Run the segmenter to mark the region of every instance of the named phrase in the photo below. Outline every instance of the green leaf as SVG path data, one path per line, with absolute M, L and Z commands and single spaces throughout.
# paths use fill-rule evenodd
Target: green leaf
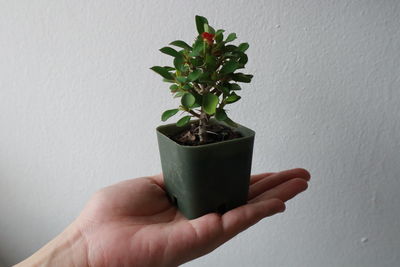
M 237 50 L 238 48 L 237 46 L 233 45 L 228 45 L 224 47 L 223 46 L 223 50 L 226 52 L 233 52 Z
M 184 65 L 185 61 L 183 55 L 180 54 L 174 58 L 174 62 L 173 62 L 176 69 L 182 71 L 184 71 Z
M 208 25 L 208 29 L 207 32 L 215 35 L 215 29 L 207 24 Z
M 253 75 L 245 74 L 241 73 L 237 73 L 233 75 L 232 74 L 232 79 L 235 81 L 239 82 L 250 83 L 252 78 L 253 78 Z
M 189 55 L 191 57 L 195 57 L 199 56 L 202 51 L 203 51 L 204 45 L 204 41 L 200 39 L 197 39 L 194 44 L 193 46 L 193 50 L 192 51 Z
M 227 43 L 232 41 L 236 39 L 237 37 L 235 33 L 231 33 L 231 35 L 230 33 L 225 41 Z
M 195 70 L 189 74 L 187 80 L 190 82 L 192 82 L 196 80 L 202 75 L 202 71 L 199 69 L 197 69 Z
M 179 86 L 175 84 L 174 84 L 169 87 L 171 91 L 172 92 L 176 92 L 179 88 Z
M 248 61 L 248 58 L 246 54 L 242 52 L 238 52 L 237 54 L 239 57 L 239 61 L 238 61 L 242 66 L 243 68 L 244 66 Z
M 187 108 L 191 108 L 195 103 L 196 99 L 195 98 L 192 94 L 188 93 L 187 93 L 185 94 L 184 94 L 181 100 L 182 105 Z
M 163 113 L 161 117 L 161 120 L 164 121 L 168 120 L 168 119 L 176 114 L 179 110 L 180 109 L 170 109 L 172 110 L 168 110 L 164 112 Z
M 164 47 L 160 49 L 161 52 L 168 55 L 175 57 L 182 55 L 177 51 L 174 49 L 170 47 Z
M 174 98 L 178 98 L 183 96 L 185 93 L 185 92 L 180 91 L 178 92 L 174 95 Z
M 198 67 L 202 65 L 203 65 L 203 60 L 199 57 L 195 57 L 197 58 L 190 58 L 190 62 L 193 66 L 194 67 Z
M 192 47 L 185 42 L 181 40 L 177 40 L 172 42 L 169 44 L 172 45 L 185 49 L 190 50 L 192 50 Z
M 207 53 L 206 55 L 206 59 L 205 60 L 207 69 L 213 71 L 215 70 L 217 63 L 216 57 Z
M 238 59 L 237 55 L 231 52 L 226 52 L 228 53 L 224 53 L 223 56 L 222 54 L 223 58 L 228 58 L 234 61 L 237 61 L 237 57 Z
M 211 76 L 211 80 L 213 81 L 217 81 L 218 77 L 218 74 L 216 72 L 212 72 Z
M 196 27 L 199 34 L 202 34 L 204 31 L 204 24 L 207 24 L 208 26 L 208 20 L 204 17 L 197 15 L 195 17 Z
M 204 32 L 210 33 L 209 30 L 209 25 L 208 24 L 204 24 Z
M 171 73 L 168 72 L 168 70 L 160 66 L 155 66 L 151 68 L 150 69 L 154 71 L 163 77 L 168 80 L 174 80 L 174 78 Z
M 176 124 L 178 127 L 182 127 L 186 125 L 190 122 L 191 116 L 185 116 L 183 117 L 179 120 L 178 121 Z
M 204 72 L 200 77 L 198 80 L 199 82 L 204 83 L 212 82 L 211 73 L 209 72 Z
M 201 106 L 202 104 L 202 102 L 203 96 L 197 93 L 198 92 L 194 92 L 191 94 L 193 94 L 196 100 L 195 104 L 191 107 L 194 108 L 196 108 Z
M 227 118 L 223 121 L 226 123 L 230 126 L 233 127 L 238 127 L 238 125 L 233 121 L 229 118 Z
M 210 93 L 206 93 L 208 94 L 203 95 L 203 101 L 202 105 L 204 110 L 207 114 L 212 115 L 216 112 L 216 108 L 219 102 L 219 98 L 215 95 Z
M 217 43 L 221 42 L 223 39 L 223 34 L 224 30 L 220 29 L 218 30 L 217 30 L 215 34 L 215 38 L 214 38 Z
M 241 90 L 241 88 L 238 84 L 234 83 L 233 84 L 229 84 L 230 91 L 231 90 Z
M 163 81 L 169 83 L 175 83 L 175 80 L 165 79 L 164 77 Z
M 229 93 L 229 88 L 228 88 L 224 86 L 219 86 L 218 88 L 223 94 L 228 95 Z
M 229 104 L 233 103 L 239 100 L 241 97 L 236 94 L 237 93 L 232 92 L 230 96 L 228 96 L 225 100 L 226 103 Z
M 247 43 L 241 43 L 238 47 L 238 51 L 243 52 L 244 52 L 249 48 L 249 44 Z
M 217 109 L 216 111 L 215 118 L 220 121 L 223 121 L 227 119 L 228 117 L 224 109 Z
M 183 76 L 177 76 L 176 78 L 178 82 L 182 83 L 182 84 L 186 82 L 187 78 Z
M 162 67 L 168 71 L 174 71 L 175 69 L 175 68 L 168 66 L 166 66 Z
M 192 89 L 192 86 L 190 84 L 186 84 L 181 88 L 187 91 Z
M 229 61 L 225 63 L 222 67 L 219 73 L 222 74 L 226 74 L 234 72 L 234 71 L 240 67 L 240 64 L 237 62 L 233 61 Z

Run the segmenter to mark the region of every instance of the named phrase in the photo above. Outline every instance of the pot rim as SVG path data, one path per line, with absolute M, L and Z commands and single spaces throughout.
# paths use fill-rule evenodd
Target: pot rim
M 215 120 L 216 119 L 211 119 L 211 123 L 221 124 L 235 130 L 239 131 L 243 136 L 238 138 L 207 144 L 195 146 L 182 145 L 176 142 L 167 135 L 168 134 L 164 132 L 161 130 L 168 129 L 177 129 L 179 128 L 183 130 L 189 127 L 190 126 L 183 127 L 179 127 L 174 123 L 169 124 L 161 125 L 156 128 L 157 133 L 158 133 L 175 143 L 178 146 L 187 149 L 196 149 L 216 146 L 229 143 L 238 142 L 245 139 L 254 138 L 256 132 L 238 123 L 235 123 L 239 126 L 237 127 L 232 127 L 223 122 Z M 190 123 L 198 121 L 199 120 L 191 120 Z

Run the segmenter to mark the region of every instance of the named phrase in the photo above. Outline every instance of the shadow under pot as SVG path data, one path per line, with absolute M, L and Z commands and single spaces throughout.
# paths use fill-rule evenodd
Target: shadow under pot
M 194 219 L 211 212 L 223 213 L 247 203 L 248 194 L 251 170 L 253 147 L 255 132 L 241 125 L 232 129 L 240 133 L 242 137 L 225 141 L 197 146 L 186 146 L 178 144 L 170 138 L 185 129 L 178 127 L 174 124 L 159 126 L 157 129 L 157 135 L 165 186 L 170 198 L 184 216 L 189 219 Z M 212 123 L 216 124 L 217 122 L 212 119 Z M 221 123 L 217 123 L 226 126 L 228 125 Z

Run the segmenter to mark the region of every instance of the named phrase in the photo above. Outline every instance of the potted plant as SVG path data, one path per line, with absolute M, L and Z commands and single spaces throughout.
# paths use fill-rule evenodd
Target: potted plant
M 224 38 L 224 29 L 216 30 L 210 26 L 207 19 L 201 16 L 196 16 L 195 20 L 198 33 L 192 46 L 181 40 L 171 42 L 169 46 L 161 48 L 161 52 L 173 57 L 173 66 L 155 66 L 150 68 L 163 77 L 164 81 L 171 84 L 169 88 L 175 98 L 180 98 L 180 104 L 178 108 L 168 110 L 162 113 L 161 120 L 165 121 L 181 111 L 184 115 L 175 123 L 157 127 L 157 135 L 164 180 L 167 191 L 171 199 L 185 216 L 190 219 L 196 218 L 210 212 L 216 212 L 223 213 L 247 202 L 254 138 L 255 132 L 234 122 L 228 117 L 226 108 L 241 99 L 237 92 L 242 89 L 238 83 L 250 83 L 253 76 L 237 71 L 244 68 L 248 58 L 245 52 L 249 47 L 248 43 L 242 43 L 237 46 L 230 43 L 236 39 L 236 33 L 231 33 Z

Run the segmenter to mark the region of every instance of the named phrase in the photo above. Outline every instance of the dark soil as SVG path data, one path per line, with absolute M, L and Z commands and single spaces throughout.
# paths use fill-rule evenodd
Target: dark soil
M 179 144 L 189 146 L 195 146 L 214 143 L 220 142 L 242 137 L 240 133 L 235 131 L 228 127 L 222 125 L 216 124 L 211 124 L 207 126 L 206 131 L 207 132 L 206 141 L 201 144 L 198 133 L 198 124 L 192 123 L 190 128 L 183 131 L 175 135 L 170 137 L 173 140 Z

